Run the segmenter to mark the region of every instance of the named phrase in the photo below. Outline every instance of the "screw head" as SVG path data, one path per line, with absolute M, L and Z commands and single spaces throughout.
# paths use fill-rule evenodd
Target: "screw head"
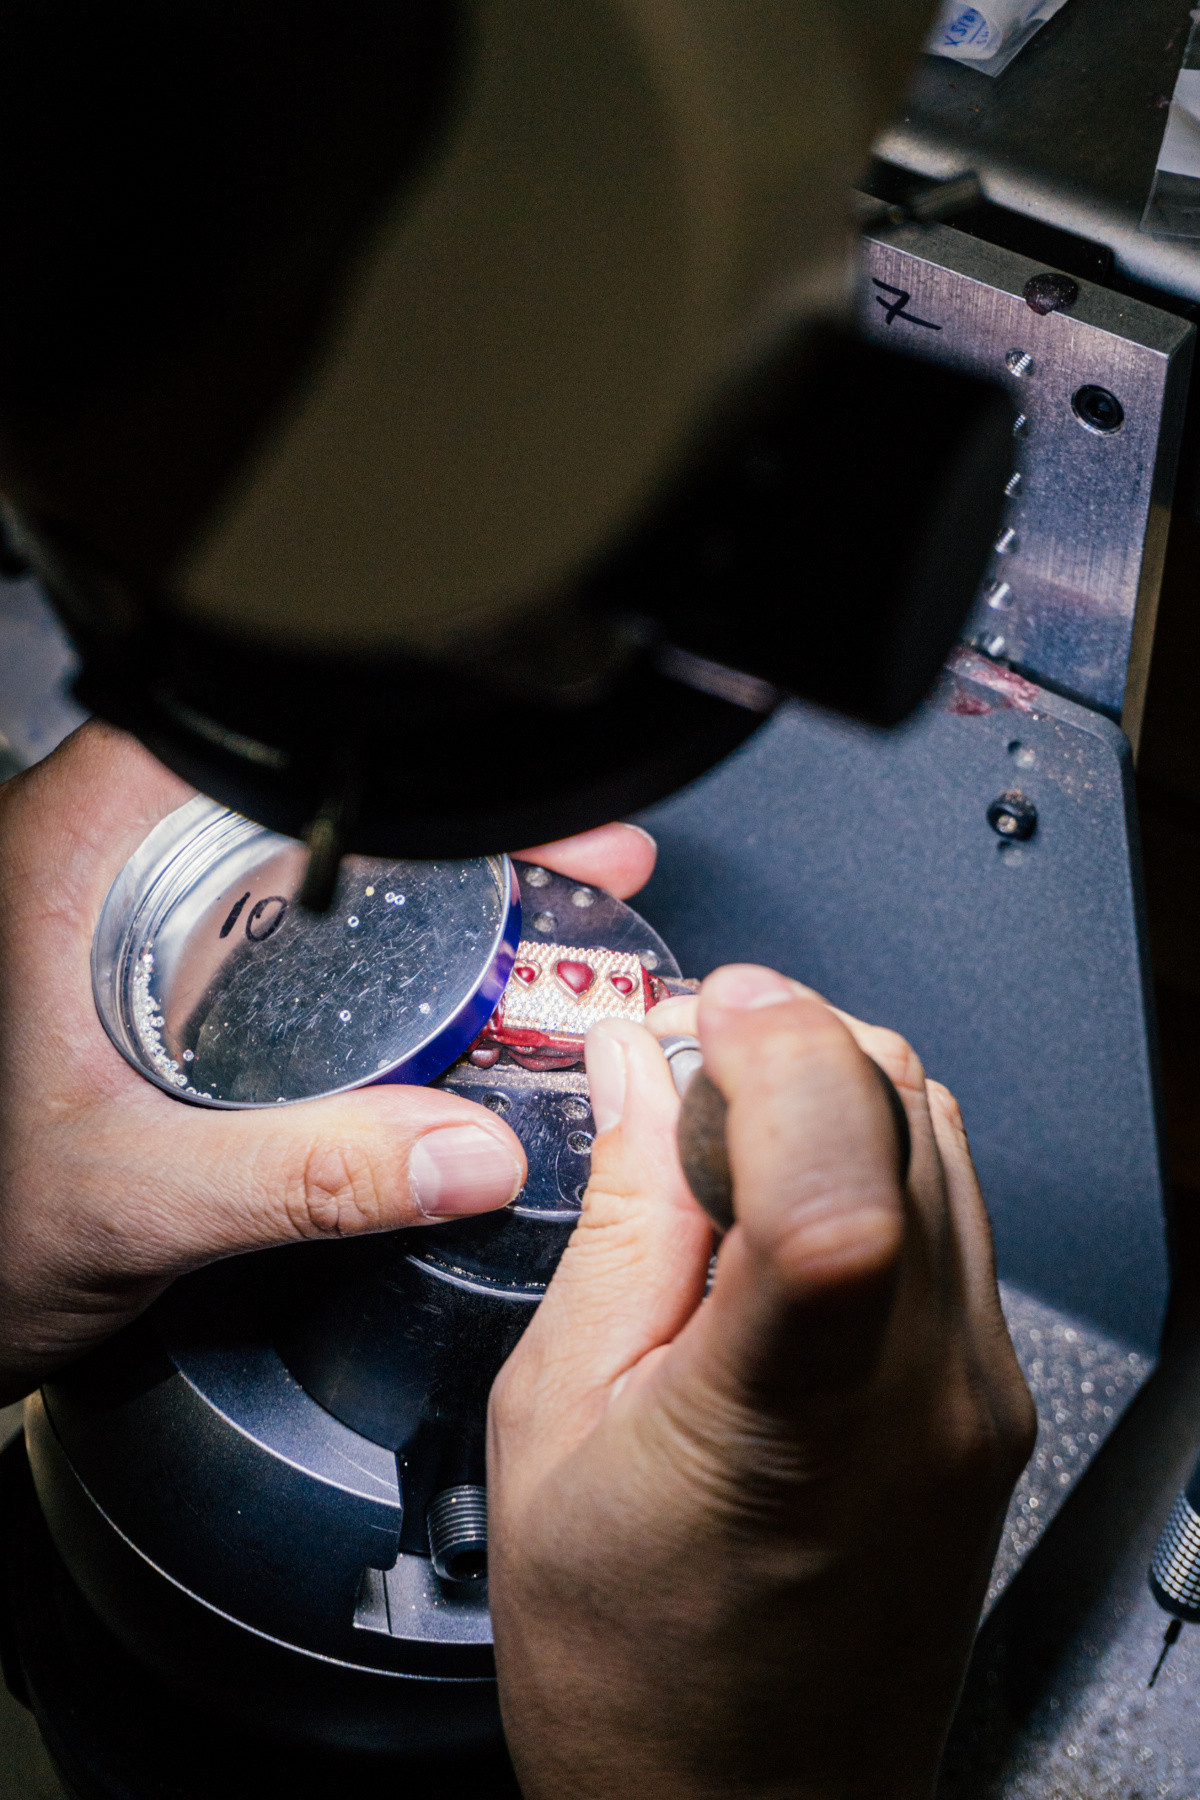
M 1038 816 L 1036 806 L 1025 794 L 1017 790 L 1009 790 L 999 795 L 988 807 L 986 816 L 989 826 L 1003 839 L 1010 841 L 1023 841 L 1032 837 L 1037 828 Z

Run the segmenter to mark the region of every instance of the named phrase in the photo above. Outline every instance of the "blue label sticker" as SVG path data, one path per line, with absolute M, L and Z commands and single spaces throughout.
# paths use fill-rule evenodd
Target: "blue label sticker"
M 987 18 L 974 7 L 965 7 L 941 25 L 940 40 L 946 47 L 956 49 L 966 44 L 983 46 L 989 43 L 992 35 Z

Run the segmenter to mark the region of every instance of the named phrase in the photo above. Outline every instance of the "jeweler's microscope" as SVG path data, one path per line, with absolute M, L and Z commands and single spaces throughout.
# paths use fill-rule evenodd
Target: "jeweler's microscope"
M 110 894 L 95 940 L 96 1001 L 115 1045 L 151 1079 L 193 1105 L 277 1105 L 379 1079 L 435 1081 L 505 1114 L 527 1146 L 530 1180 L 510 1211 L 480 1223 L 247 1257 L 179 1283 L 140 1323 L 48 1385 L 27 1409 L 28 1462 L 8 1457 L 8 1679 L 33 1707 L 67 1785 L 81 1797 L 285 1788 L 394 1760 L 467 1793 L 465 1764 L 500 1745 L 487 1610 L 483 1422 L 490 1383 L 552 1275 L 586 1184 L 591 1120 L 579 1043 L 592 1017 L 638 1016 L 682 976 L 670 946 L 628 906 L 502 854 L 662 801 L 740 746 L 789 695 L 879 726 L 901 722 L 931 689 L 975 599 L 1010 493 L 1018 407 L 997 379 L 869 341 L 844 299 L 856 243 L 849 193 L 921 39 L 923 5 L 808 6 L 741 0 L 664 14 L 647 0 L 464 0 L 458 5 L 353 0 L 324 14 L 274 4 L 88 7 L 0 8 L 0 140 L 11 207 L 0 318 L 0 467 L 8 556 L 50 595 L 82 660 L 75 692 L 208 795 L 158 828 Z M 880 424 L 903 420 L 904 454 L 880 460 Z M 1027 834 L 1023 797 L 1000 796 L 1014 841 Z M 351 953 L 374 985 L 337 989 Z M 962 705 L 989 710 L 968 670 Z

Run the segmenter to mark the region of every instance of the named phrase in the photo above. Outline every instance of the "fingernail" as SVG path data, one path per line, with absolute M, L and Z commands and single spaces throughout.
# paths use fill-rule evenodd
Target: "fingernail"
M 658 848 L 657 841 L 651 833 L 641 826 L 628 821 L 623 821 L 625 828 L 636 832 L 640 835 L 657 851 Z
M 626 1052 L 623 1043 L 601 1023 L 590 1029 L 585 1041 L 585 1054 L 591 1106 L 597 1134 L 601 1134 L 619 1124 L 624 1110 L 627 1080 Z
M 785 978 L 770 969 L 755 965 L 730 965 L 716 971 L 703 983 L 702 996 L 704 1001 L 728 1010 L 749 1010 L 766 1007 L 794 999 L 796 995 L 793 987 Z
M 419 1140 L 409 1158 L 409 1184 L 419 1210 L 431 1219 L 468 1216 L 502 1207 L 515 1197 L 524 1179 L 516 1157 L 490 1132 L 474 1125 L 436 1129 Z

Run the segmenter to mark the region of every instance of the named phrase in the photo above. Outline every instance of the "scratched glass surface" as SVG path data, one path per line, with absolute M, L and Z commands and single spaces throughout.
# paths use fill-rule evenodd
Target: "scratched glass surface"
M 124 1021 L 142 1064 L 183 1097 L 243 1106 L 304 1099 L 360 1085 L 399 1063 L 438 1032 L 473 992 L 494 958 L 505 915 L 504 865 L 497 859 L 409 862 L 354 856 L 344 859 L 332 908 L 316 916 L 295 904 L 308 855 L 303 846 L 219 814 L 144 880 L 126 911 L 118 977 Z

